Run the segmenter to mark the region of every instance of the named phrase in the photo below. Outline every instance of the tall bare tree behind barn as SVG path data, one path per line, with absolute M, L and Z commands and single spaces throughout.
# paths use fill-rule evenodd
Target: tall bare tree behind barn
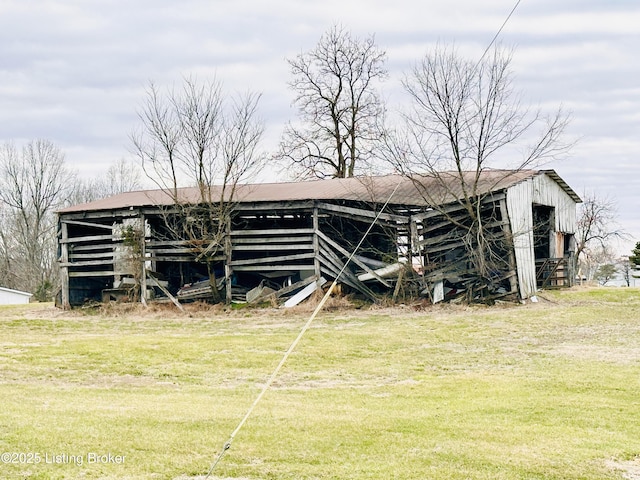
M 294 104 L 298 108 L 299 122 L 288 124 L 282 139 L 279 156 L 291 163 L 303 177 L 327 177 L 346 178 L 365 171 L 369 167 L 374 155 L 374 149 L 384 118 L 384 104 L 376 89 L 378 83 L 386 77 L 385 53 L 376 46 L 373 36 L 362 39 L 356 38 L 339 26 L 334 26 L 321 37 L 315 48 L 289 61 L 293 78 L 289 84 L 295 95 Z

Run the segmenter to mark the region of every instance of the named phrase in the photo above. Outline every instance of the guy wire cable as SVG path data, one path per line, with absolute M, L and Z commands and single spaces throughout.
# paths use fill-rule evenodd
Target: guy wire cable
M 401 182 L 400 180 L 392 192 L 389 197 L 376 215 L 372 222 L 334 280 L 314 311 L 290 346 L 249 409 L 236 428 L 232 433 L 213 463 L 210 468 L 204 479 L 205 480 L 209 479 L 213 471 L 231 445 L 235 437 L 244 425 L 257 405 L 264 396 L 272 384 L 280 370 L 284 365 L 288 358 L 311 325 L 313 321 L 321 310 L 335 287 L 340 277 L 368 235 L 399 187 Z M 512 9 L 490 42 L 480 58 L 478 64 L 482 61 L 491 47 L 495 42 L 506 25 L 521 2 L 521 0 L 517 0 Z
M 515 4 L 510 12 L 488 45 L 482 55 L 478 61 L 478 65 L 486 55 L 491 47 L 495 42 L 510 19 L 521 2 L 521 0 L 517 0 Z
M 338 282 L 338 280 L 354 256 L 389 203 L 399 187 L 403 179 L 402 176 L 393 190 L 354 249 L 338 274 L 321 300 L 295 339 L 288 348 L 281 360 L 244 416 L 230 436 L 208 471 L 203 480 L 209 479 L 213 471 L 224 455 L 230 448 L 235 437 L 240 430 L 251 415 L 253 411 L 269 389 L 281 369 L 318 314 L 322 309 Z

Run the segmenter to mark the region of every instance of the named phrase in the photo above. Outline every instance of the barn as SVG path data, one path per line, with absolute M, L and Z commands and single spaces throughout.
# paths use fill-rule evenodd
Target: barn
M 32 294 L 25 292 L 2 287 L 0 287 L 0 305 L 27 304 L 29 303 L 32 296 Z
M 188 226 L 196 213 L 212 216 L 211 211 L 199 204 L 197 188 L 128 192 L 85 204 L 71 206 L 58 212 L 58 250 L 62 289 L 58 302 L 65 308 L 89 301 L 137 300 L 178 302 L 209 298 L 214 284 L 227 301 L 257 302 L 262 300 L 283 301 L 304 289 L 309 291 L 337 278 L 343 290 L 376 301 L 385 296 L 419 295 L 435 302 L 465 296 L 469 299 L 510 296 L 525 300 L 535 295 L 538 289 L 572 285 L 576 205 L 581 198 L 552 170 L 466 172 L 464 178 L 475 178 L 473 194 L 485 232 L 490 232 L 493 244 L 490 274 L 480 275 L 473 257 L 475 249 L 463 233 L 466 215 L 459 175 L 451 174 L 450 186 L 427 176 L 410 178 L 396 175 L 297 182 L 236 185 L 232 199 L 224 188 L 214 185 L 209 193 L 228 207 L 228 216 L 208 220 L 217 224 L 218 237 L 207 239 L 188 236 L 174 226 Z M 199 207 L 187 212 L 182 205 Z

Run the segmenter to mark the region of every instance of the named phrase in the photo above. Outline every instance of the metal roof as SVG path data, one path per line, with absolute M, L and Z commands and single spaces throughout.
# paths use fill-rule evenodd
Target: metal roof
M 14 294 L 27 297 L 31 297 L 34 295 L 33 294 L 26 292 L 12 289 L 4 287 L 0 287 L 0 292 L 2 292 Z
M 463 196 L 460 179 L 456 172 L 443 172 L 440 177 L 447 180 L 442 182 L 431 176 L 422 176 L 412 179 L 399 175 L 343 178 L 294 182 L 243 184 L 237 185 L 234 200 L 239 203 L 264 202 L 278 202 L 308 200 L 336 200 L 359 201 L 382 204 L 388 201 L 391 205 L 426 206 L 435 203 L 442 204 L 451 202 Z M 145 190 L 124 193 L 88 203 L 71 206 L 60 210 L 59 213 L 123 209 L 150 206 L 167 206 L 175 203 L 169 192 L 162 190 Z M 531 170 L 514 171 L 502 170 L 484 170 L 480 175 L 475 194 L 480 195 L 502 190 L 541 173 L 549 175 L 577 202 L 581 201 L 572 189 L 552 170 L 539 171 Z M 178 188 L 178 197 L 181 202 L 190 203 L 201 201 L 199 191 L 196 187 Z M 466 184 L 474 185 L 475 172 L 463 172 Z M 211 198 L 220 198 L 222 186 L 212 186 Z

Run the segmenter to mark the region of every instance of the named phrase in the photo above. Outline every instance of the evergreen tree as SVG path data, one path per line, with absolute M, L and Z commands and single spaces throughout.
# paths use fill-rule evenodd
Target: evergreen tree
M 632 251 L 633 255 L 629 257 L 629 260 L 633 265 L 635 269 L 640 269 L 640 242 L 638 242 L 635 247 Z

